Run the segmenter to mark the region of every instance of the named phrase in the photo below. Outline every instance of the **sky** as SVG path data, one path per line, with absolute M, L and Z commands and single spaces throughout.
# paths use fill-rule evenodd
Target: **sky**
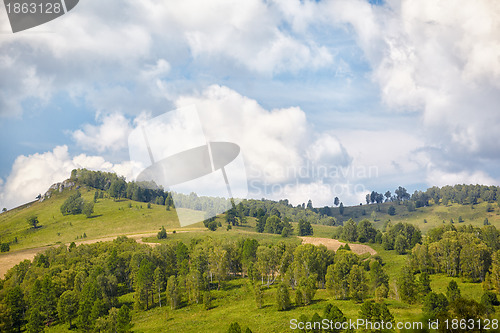
M 32 200 L 52 184 L 67 179 L 73 168 L 112 171 L 134 180 L 128 145 L 128 135 L 142 123 L 175 109 L 195 105 L 211 138 L 235 143 L 240 146 L 249 185 L 248 198 L 290 199 L 294 205 L 312 200 L 314 206 L 332 205 L 335 196 L 347 206 L 364 202 L 366 193 L 392 191 L 400 185 L 412 192 L 430 187 L 464 183 L 500 185 L 500 3 L 493 1 L 422 0 L 380 1 L 352 0 L 249 0 L 241 2 L 219 0 L 153 1 L 82 0 L 71 12 L 43 25 L 13 34 L 4 7 L 0 9 L 0 206 L 9 209 Z

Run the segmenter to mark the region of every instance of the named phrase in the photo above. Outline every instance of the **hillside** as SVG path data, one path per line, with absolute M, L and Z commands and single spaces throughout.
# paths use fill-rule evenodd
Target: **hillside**
M 41 199 L 0 214 L 0 243 L 10 243 L 10 252 L 24 249 L 68 243 L 84 238 L 89 240 L 121 235 L 157 232 L 163 226 L 169 231 L 180 229 L 175 208 L 167 209 L 165 205 L 153 203 L 157 197 L 143 195 L 140 201 L 132 200 L 135 194 L 119 199 L 110 197 L 113 182 L 124 182 L 113 174 L 94 172 L 79 169 L 74 171 L 73 177 L 78 171 L 79 181 L 75 183 L 69 180 L 52 186 Z M 425 234 L 430 229 L 452 223 L 456 226 L 469 224 L 481 228 L 487 219 L 489 224 L 500 228 L 500 207 L 495 201 L 486 202 L 481 198 L 474 200 L 474 204 L 462 204 L 448 200 L 441 200 L 437 205 L 430 199 L 428 204 L 418 208 L 408 208 L 412 198 L 408 195 L 407 201 L 397 200 L 385 202 L 345 207 L 341 211 L 339 207 L 310 208 L 292 207 L 287 200 L 278 201 L 244 200 L 242 204 L 245 215 L 252 219 L 260 208 L 269 214 L 278 214 L 288 217 L 292 223 L 304 218 L 312 224 L 320 224 L 333 226 L 341 225 L 350 219 L 358 222 L 365 219 L 373 223 L 374 228 L 381 230 L 388 220 L 393 224 L 400 222 L 414 224 Z M 93 202 L 96 191 L 103 197 L 96 200 L 93 215 L 89 218 L 82 214 L 63 216 L 60 210 L 61 205 L 77 188 L 86 202 Z M 316 228 L 315 236 L 331 238 L 333 234 L 330 228 Z M 203 219 L 203 212 L 188 208 L 196 204 L 187 202 L 184 208 L 178 208 Z M 38 229 L 30 228 L 27 219 L 31 216 L 37 216 L 40 223 Z M 204 224 L 200 222 L 182 230 L 204 230 Z M 133 187 L 130 192 L 137 191 L 137 185 L 129 183 L 123 186 Z M 73 186 L 58 190 L 66 182 Z M 392 206 L 394 209 L 392 215 L 388 213 Z M 166 197 L 167 192 L 160 192 Z M 143 202 L 149 199 L 151 203 Z
M 487 310 L 477 304 L 484 303 L 484 288 L 498 292 L 494 278 L 486 278 L 486 271 L 500 277 L 500 255 L 494 256 L 500 243 L 487 237 L 473 236 L 465 230 L 449 232 L 455 248 L 454 258 L 443 256 L 447 240 L 435 236 L 432 250 L 442 261 L 432 262 L 432 266 L 411 258 L 411 247 L 403 254 L 385 247 L 385 243 L 350 243 L 351 251 L 339 250 L 340 242 L 331 238 L 336 232 L 353 224 L 349 219 L 360 221 L 367 218 L 380 231 L 388 219 L 394 227 L 399 222 L 414 224 L 425 233 L 433 227 L 451 224 L 483 227 L 486 217 L 491 225 L 500 225 L 498 204 L 479 200 L 474 205 L 454 203 L 429 204 L 415 209 L 407 209 L 409 200 L 348 207 L 340 214 L 339 208 L 329 207 L 329 215 L 322 214 L 321 209 L 290 206 L 287 201 L 245 200 L 236 208 L 237 221 L 230 229 L 227 222 L 229 213 L 218 216 L 214 221 L 220 227 L 210 232 L 201 222 L 186 228 L 180 228 L 174 207 L 169 209 L 156 197 L 151 196 L 150 200 L 161 204 L 110 197 L 112 186 L 95 187 L 78 182 L 60 191 L 57 186 L 39 201 L 29 203 L 0 215 L 0 243 L 10 243 L 10 252 L 0 254 L 0 258 L 34 259 L 32 264 L 23 263 L 10 270 L 0 284 L 0 305 L 13 306 L 5 295 L 15 291 L 25 295 L 23 313 L 30 314 L 30 309 L 39 309 L 45 316 L 43 320 L 19 313 L 18 327 L 48 324 L 50 332 L 68 332 L 68 325 L 54 314 L 59 310 L 55 297 L 44 307 L 29 295 L 39 280 L 45 288 L 61 287 L 52 294 L 71 293 L 80 300 L 73 319 L 79 329 L 90 330 L 94 325 L 111 325 L 118 310 L 130 309 L 131 331 L 156 332 L 171 331 L 194 332 L 204 331 L 227 332 L 230 323 L 237 322 L 255 332 L 288 331 L 290 319 L 325 316 L 324 309 L 334 306 L 348 319 L 358 319 L 374 299 L 393 317 L 395 322 L 426 321 L 422 308 L 429 290 L 447 295 L 450 283 L 456 283 L 462 298 L 450 303 L 449 312 L 441 314 L 454 317 L 464 300 L 480 311 L 475 318 L 498 318 L 499 307 L 494 301 Z M 93 202 L 97 196 L 92 215 L 63 215 L 59 207 L 78 191 L 85 202 Z M 273 220 L 278 214 L 283 222 L 289 220 L 293 231 L 287 238 L 277 233 L 255 232 L 261 220 Z M 285 311 L 280 311 L 276 301 L 282 281 L 288 281 L 290 300 Z M 313 235 L 299 238 L 300 220 L 312 221 Z M 431 251 L 423 241 L 424 245 L 414 244 L 419 256 Z M 35 214 L 41 224 L 33 229 L 26 220 Z M 449 271 L 447 260 L 464 262 L 454 271 Z M 168 231 L 168 238 L 159 240 L 156 235 L 162 226 Z M 477 259 L 482 268 L 478 272 L 467 263 Z M 403 286 L 407 283 L 414 286 L 410 296 L 404 294 Z M 201 212 L 187 208 L 178 208 L 202 217 Z M 102 295 L 89 294 L 84 290 L 95 290 Z M 159 307 L 160 297 L 168 306 Z M 23 281 L 20 289 L 15 289 L 19 279 Z M 409 282 L 401 281 L 406 271 Z M 390 207 L 396 208 L 392 215 L 387 214 Z M 7 323 L 0 311 L 0 323 Z M 382 234 L 389 237 L 394 228 Z M 495 248 L 488 249 L 485 244 L 494 244 Z M 304 275 L 310 269 L 314 270 L 310 276 Z M 428 289 L 423 293 L 422 284 Z M 495 235 L 492 229 L 487 235 Z
M 500 209 L 498 205 L 482 201 L 474 205 L 464 205 L 456 203 L 449 203 L 445 205 L 441 203 L 438 205 L 434 204 L 426 207 L 415 208 L 414 212 L 409 210 L 403 203 L 391 202 L 358 206 L 345 207 L 344 212 L 342 215 L 334 207 L 332 216 L 338 221 L 345 221 L 351 218 L 355 221 L 366 219 L 374 223 L 375 227 L 382 228 L 385 222 L 389 220 L 394 223 L 402 222 L 414 224 L 419 227 L 424 234 L 430 229 L 446 224 L 450 224 L 452 219 L 456 226 L 463 224 L 470 224 L 476 227 L 482 227 L 486 218 L 490 224 L 500 228 Z M 395 208 L 395 215 L 389 215 L 388 210 L 391 206 Z M 461 216 L 463 222 L 458 222 Z
M 179 229 L 179 225 L 175 209 L 166 210 L 165 206 L 152 204 L 149 209 L 147 203 L 134 201 L 127 199 L 115 199 L 108 196 L 98 199 L 94 206 L 94 212 L 89 219 L 83 214 L 63 216 L 60 210 L 62 204 L 77 189 L 65 189 L 60 193 L 56 191 L 49 199 L 33 202 L 0 214 L 0 243 L 10 242 L 11 251 L 71 242 L 84 237 L 89 240 L 98 238 L 131 234 L 158 232 L 163 225 L 167 230 Z M 82 185 L 79 189 L 85 201 L 92 201 L 96 189 Z M 33 229 L 29 225 L 26 219 L 33 215 L 37 216 L 40 223 L 40 227 Z M 191 226 L 187 229 L 196 229 L 204 226 L 200 223 Z M 202 216 L 200 212 L 185 209 L 193 214 Z

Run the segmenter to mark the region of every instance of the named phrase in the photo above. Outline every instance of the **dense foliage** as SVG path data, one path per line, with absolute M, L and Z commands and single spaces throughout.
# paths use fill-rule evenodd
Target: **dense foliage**
M 38 332 L 46 325 L 61 323 L 87 331 L 108 331 L 126 332 L 130 327 L 130 307 L 142 310 L 164 305 L 174 309 L 191 304 L 210 303 L 210 289 L 224 289 L 226 280 L 246 277 L 256 285 L 269 286 L 278 283 L 276 298 L 279 309 L 286 310 L 294 304 L 298 306 L 311 304 L 318 288 L 326 288 L 339 298 L 350 298 L 361 301 L 381 285 L 388 286 L 388 278 L 379 262 L 372 260 L 370 265 L 364 264 L 361 258 L 349 251 L 343 250 L 334 253 L 323 246 L 303 245 L 290 245 L 281 242 L 273 246 L 262 245 L 254 239 L 223 242 L 209 238 L 193 239 L 189 245 L 179 242 L 163 244 L 153 248 L 121 236 L 112 242 L 86 245 L 52 248 L 36 256 L 33 262 L 25 260 L 9 271 L 0 285 L 0 326 L 4 332 L 25 329 L 29 332 Z M 120 303 L 119 297 L 130 292 L 134 293 L 134 304 Z M 290 289 L 294 291 L 295 297 L 292 301 Z M 253 289 L 262 291 L 261 286 Z

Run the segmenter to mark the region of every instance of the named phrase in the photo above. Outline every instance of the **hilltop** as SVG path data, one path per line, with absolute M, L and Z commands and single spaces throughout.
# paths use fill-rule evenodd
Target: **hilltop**
M 132 182 L 127 182 L 114 174 L 79 169 L 73 171 L 70 178 L 52 186 L 37 200 L 0 214 L 0 243 L 9 243 L 11 251 L 70 242 L 84 238 L 91 239 L 122 235 L 157 232 L 163 225 L 169 232 L 180 228 L 176 213 L 169 193 L 160 188 Z M 384 203 L 381 194 L 374 192 L 367 196 L 367 203 L 348 207 L 338 206 L 314 208 L 311 202 L 293 207 L 286 199 L 278 201 L 264 200 L 244 200 L 237 206 L 241 213 L 248 217 L 247 229 L 254 231 L 255 220 L 259 214 L 276 215 L 294 222 L 305 220 L 314 225 L 323 225 L 330 228 L 316 228 L 315 236 L 332 237 L 336 226 L 340 226 L 350 219 L 356 222 L 367 219 L 380 231 L 389 220 L 393 224 L 400 222 L 414 224 L 424 233 L 435 227 L 451 224 L 457 226 L 470 224 L 478 228 L 488 224 L 500 227 L 500 210 L 497 200 L 498 187 L 473 185 L 458 185 L 439 188 L 435 187 L 409 195 L 404 188 L 397 189 L 398 196 L 387 195 Z M 62 215 L 60 208 L 64 201 L 75 191 L 80 192 L 84 201 L 94 203 L 94 212 L 88 219 L 84 214 L 71 215 Z M 197 209 L 209 199 L 187 196 L 182 207 L 176 207 L 202 219 L 205 213 Z M 37 216 L 40 224 L 39 228 L 30 228 L 26 220 L 31 216 Z M 183 229 L 205 231 L 201 222 Z M 224 222 L 224 214 L 219 216 L 219 220 Z

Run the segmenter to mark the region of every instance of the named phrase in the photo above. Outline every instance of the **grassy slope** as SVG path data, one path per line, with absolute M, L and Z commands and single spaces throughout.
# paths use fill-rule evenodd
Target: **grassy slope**
M 175 210 L 166 211 L 165 206 L 151 205 L 151 209 L 147 209 L 147 204 L 124 199 L 117 201 L 107 198 L 99 199 L 94 208 L 94 215 L 90 218 L 86 218 L 84 214 L 77 215 L 63 216 L 60 211 L 60 206 L 73 191 L 64 191 L 43 202 L 38 202 L 0 214 L 0 242 L 7 242 L 12 241 L 14 237 L 18 237 L 18 244 L 11 244 L 11 251 L 27 248 L 31 248 L 60 243 L 67 243 L 75 240 L 85 233 L 88 239 L 96 239 L 108 236 L 124 235 L 128 234 L 157 232 L 162 225 L 171 230 L 180 228 Z M 37 215 L 40 222 L 40 227 L 36 229 L 31 229 L 25 219 L 32 215 Z M 84 200 L 89 201 L 93 200 L 94 191 L 81 188 L 81 192 Z M 192 225 L 189 229 L 202 228 L 202 223 Z M 201 215 L 203 214 L 192 210 L 192 214 Z
M 419 208 L 412 212 L 408 212 L 407 208 L 403 204 L 391 203 L 386 203 L 380 204 L 380 211 L 377 211 L 377 204 L 358 206 L 346 207 L 343 216 L 339 214 L 338 209 L 334 209 L 334 217 L 338 220 L 347 221 L 350 217 L 357 221 L 367 219 L 375 224 L 376 228 L 381 228 L 386 220 L 390 220 L 394 223 L 401 222 L 411 223 L 418 226 L 424 233 L 435 227 L 443 225 L 443 219 L 446 223 L 450 223 L 450 219 L 454 220 L 456 226 L 463 224 L 471 224 L 478 227 L 482 227 L 485 218 L 488 218 L 489 222 L 500 229 L 500 209 L 497 204 L 490 204 L 494 212 L 486 212 L 487 202 L 482 202 L 473 206 L 469 205 L 450 204 L 446 206 L 442 204 Z M 394 205 L 396 209 L 396 215 L 392 216 L 386 213 L 390 205 Z M 375 222 L 371 215 L 374 210 L 376 215 Z M 464 222 L 459 224 L 458 220 L 460 216 L 463 218 Z M 424 218 L 428 222 L 424 224 Z M 364 209 L 365 215 L 362 214 Z
M 164 206 L 152 205 L 151 209 L 146 208 L 147 204 L 124 200 L 116 202 L 111 199 L 100 199 L 95 206 L 95 217 L 88 219 L 83 215 L 71 216 L 62 216 L 58 208 L 70 193 L 68 190 L 42 203 L 36 202 L 0 215 L 0 236 L 3 241 L 10 241 L 17 235 L 19 243 L 11 246 L 11 250 L 41 246 L 61 242 L 71 242 L 86 232 L 89 239 L 125 234 L 156 232 L 163 225 L 170 230 L 186 230 L 180 228 L 174 211 L 166 211 Z M 321 316 L 325 304 L 329 302 L 338 306 L 348 318 L 356 319 L 360 305 L 350 301 L 336 301 L 324 290 L 318 290 L 313 305 L 297 308 L 284 312 L 277 311 L 275 305 L 275 286 L 265 291 L 264 309 L 256 309 L 254 298 L 247 285 L 247 278 L 227 281 L 224 291 L 213 291 L 213 310 L 203 310 L 202 305 L 190 305 L 173 311 L 165 307 L 133 313 L 134 331 L 143 332 L 175 331 L 190 332 L 208 331 L 226 332 L 230 322 L 237 321 L 243 327 L 248 326 L 255 332 L 265 332 L 288 331 L 289 319 L 298 318 L 302 313 L 310 317 L 317 311 Z M 398 214 L 393 217 L 378 211 L 375 224 L 380 227 L 387 218 L 394 222 L 407 222 L 417 224 L 424 232 L 435 226 L 442 225 L 443 218 L 448 224 L 451 217 L 458 222 L 458 216 L 462 216 L 466 224 L 481 226 L 486 216 L 493 225 L 500 226 L 500 220 L 498 206 L 493 213 L 486 213 L 486 203 L 480 203 L 473 209 L 469 206 L 449 205 L 420 208 L 415 212 L 409 214 L 404 206 L 396 206 Z M 190 227 L 201 232 L 178 233 L 161 242 L 171 242 L 179 240 L 188 244 L 192 238 L 209 236 L 218 239 L 254 238 L 263 244 L 276 243 L 280 241 L 299 243 L 297 237 L 283 238 L 279 235 L 259 234 L 254 232 L 255 219 L 249 218 L 246 225 L 227 231 L 222 217 L 218 217 L 224 226 L 213 233 L 204 230 L 201 223 Z M 390 298 L 387 302 L 397 321 L 418 320 L 421 310 L 421 305 L 408 305 Z M 380 245 L 369 244 L 376 249 L 386 264 L 385 269 L 389 275 L 393 284 L 406 257 L 397 254 L 393 251 L 384 251 Z M 464 296 L 478 301 L 482 293 L 481 285 L 465 283 L 456 278 Z M 361 216 L 361 207 L 347 207 L 343 219 L 354 217 L 371 219 L 371 210 L 376 210 L 376 205 L 362 206 L 366 211 L 366 216 Z M 444 293 L 451 278 L 441 275 L 433 275 L 431 282 L 433 290 Z M 335 227 L 314 225 L 315 237 L 331 237 Z M 42 227 L 36 230 L 30 230 L 25 219 L 32 214 L 38 215 Z M 84 198 L 87 202 L 93 198 L 93 190 L 80 189 Z M 66 326 L 56 325 L 48 331 L 55 332 L 66 332 Z M 133 294 L 128 294 L 121 297 L 121 302 L 133 302 Z M 382 204 L 382 211 L 387 211 L 388 204 Z M 158 241 L 153 236 L 146 241 Z M 423 225 L 424 218 L 429 222 Z M 294 223 L 295 231 L 298 226 Z M 293 291 L 291 297 L 293 302 Z

